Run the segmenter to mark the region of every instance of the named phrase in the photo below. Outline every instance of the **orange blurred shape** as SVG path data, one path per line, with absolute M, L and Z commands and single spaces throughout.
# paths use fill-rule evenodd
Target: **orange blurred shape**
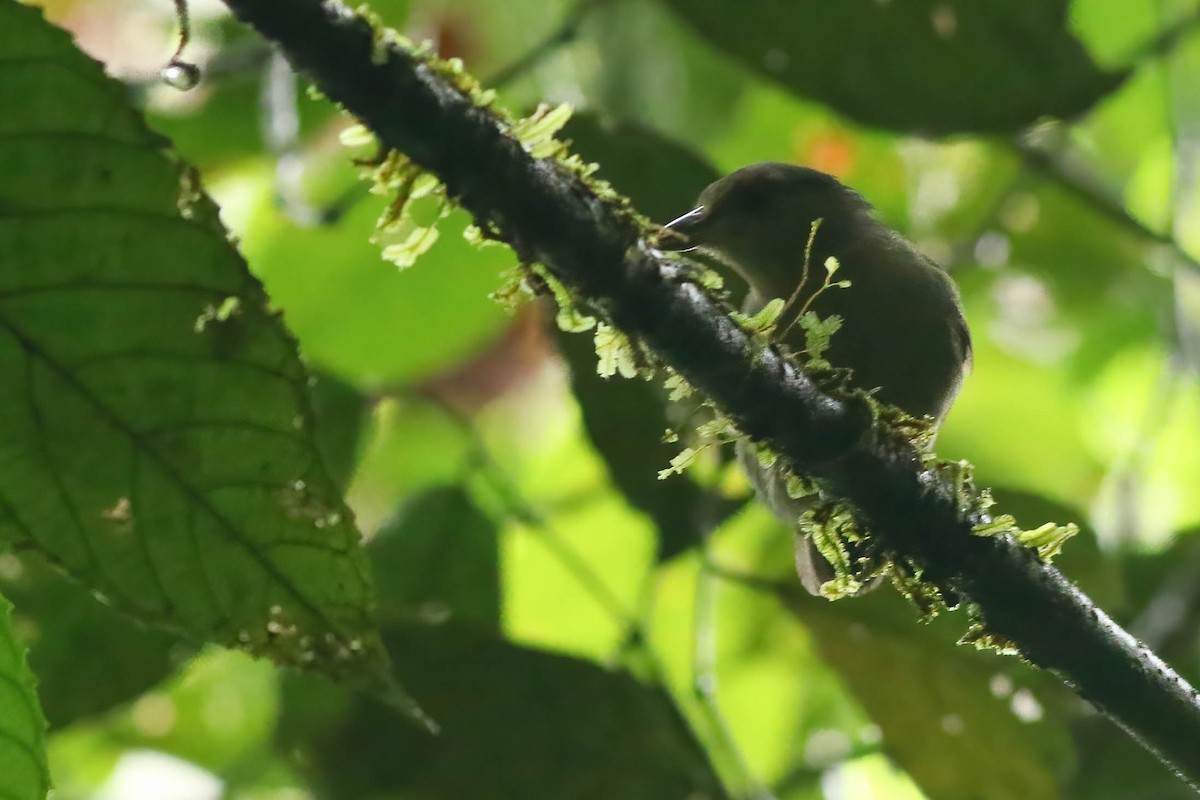
M 69 31 L 83 51 L 103 63 L 108 74 L 119 79 L 134 79 L 157 75 L 169 57 L 176 42 L 173 24 L 174 10 L 170 3 L 158 5 L 140 0 L 90 0 L 86 2 L 62 0 L 52 0 L 41 4 L 47 19 Z
M 472 19 L 459 13 L 442 13 L 431 20 L 429 37 L 433 42 L 439 56 L 443 58 L 459 58 L 468 64 L 477 62 L 484 48 L 479 33 Z
M 855 170 L 857 159 L 857 145 L 854 139 L 841 130 L 824 130 L 809 135 L 796 144 L 797 162 L 840 178 L 844 178 Z
M 556 349 L 546 334 L 546 309 L 543 303 L 527 303 L 520 308 L 512 322 L 503 333 L 472 356 L 423 382 L 419 388 L 421 394 L 439 399 L 443 403 L 463 414 L 472 415 L 487 404 L 508 393 L 517 390 L 536 375 Z

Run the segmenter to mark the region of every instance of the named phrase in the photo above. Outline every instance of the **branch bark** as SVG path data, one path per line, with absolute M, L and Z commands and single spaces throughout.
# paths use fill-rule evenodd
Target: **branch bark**
M 907 443 L 876 423 L 863 405 L 823 393 L 806 375 L 771 349 L 759 349 L 713 300 L 647 247 L 635 222 L 612 203 L 596 196 L 579 177 L 554 159 L 532 159 L 495 114 L 478 106 L 440 72 L 398 47 L 380 48 L 370 25 L 337 3 L 317 0 L 225 0 L 235 15 L 281 47 L 295 67 L 309 74 L 321 89 L 367 125 L 386 146 L 400 151 L 437 176 L 483 228 L 498 230 L 524 261 L 541 263 L 710 397 L 751 437 L 765 442 L 854 505 L 871 532 L 924 566 L 926 576 L 969 597 L 980 609 L 988 629 L 1017 643 L 1026 659 L 1058 675 L 1168 765 L 1195 790 L 1200 784 L 1200 697 L 1186 681 L 1109 618 L 1058 572 L 1009 539 L 973 536 L 974 519 L 960 519 L 953 489 L 921 469 L 918 456 Z

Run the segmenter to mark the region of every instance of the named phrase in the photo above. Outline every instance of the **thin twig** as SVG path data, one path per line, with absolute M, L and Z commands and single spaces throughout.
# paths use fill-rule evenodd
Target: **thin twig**
M 811 300 L 805 303 L 804 307 L 794 315 L 790 322 L 786 320 L 789 312 L 798 300 L 809 278 L 812 250 L 818 230 L 823 221 L 821 217 L 812 222 L 804 253 L 804 257 L 801 275 L 796 287 L 792 294 L 786 302 L 780 314 L 779 321 L 786 325 L 775 338 L 779 340 L 785 339 L 789 331 L 803 315 Z
M 496 88 L 501 88 L 535 68 L 551 55 L 578 38 L 584 19 L 595 9 L 609 0 L 577 0 L 558 27 L 513 62 L 494 73 L 484 84 Z
M 462 413 L 436 396 L 422 393 L 421 399 L 430 404 L 455 425 L 466 440 L 470 449 L 469 457 L 474 461 L 478 474 L 485 479 L 508 515 L 535 533 L 543 542 L 551 553 L 620 628 L 634 633 L 636 639 L 646 645 L 642 621 L 624 603 L 592 567 L 533 505 L 524 499 L 515 483 L 495 460 L 474 423 Z
M 1131 215 L 1120 201 L 1110 196 L 1086 178 L 1075 173 L 1052 154 L 1041 148 L 1023 141 L 1015 140 L 1010 145 L 1011 149 L 1022 161 L 1025 167 L 1043 177 L 1051 180 L 1065 190 L 1120 227 L 1140 237 L 1168 248 L 1189 268 L 1200 272 L 1200 262 L 1186 251 L 1181 243 L 1168 232 L 1155 230 Z
M 175 63 L 179 61 L 185 48 L 190 43 L 191 31 L 188 0 L 174 0 L 174 6 L 179 29 L 177 46 L 168 63 Z
M 1189 35 L 1196 29 L 1200 28 L 1200 11 L 1186 16 L 1160 31 L 1148 40 L 1133 47 L 1125 57 L 1120 60 L 1127 70 L 1132 70 L 1147 61 L 1168 56 Z

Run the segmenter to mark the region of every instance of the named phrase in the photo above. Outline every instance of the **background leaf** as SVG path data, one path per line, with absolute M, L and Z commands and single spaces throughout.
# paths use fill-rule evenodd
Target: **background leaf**
M 142 694 L 170 674 L 191 648 L 167 632 L 146 627 L 97 599 L 84 587 L 47 565 L 36 552 L 0 555 L 0 590 L 17 606 L 16 618 L 30 649 L 29 663 L 38 678 L 44 713 L 52 728 L 61 728 L 81 718 L 105 712 Z
M 499 552 L 499 532 L 488 516 L 478 509 L 469 495 L 457 486 L 432 490 L 416 498 L 381 528 L 371 542 L 368 551 L 374 564 L 379 596 L 379 617 L 384 625 L 421 619 L 452 620 L 459 624 L 471 624 L 497 632 L 500 626 L 501 604 Z
M 1058 797 L 1060 780 L 1070 766 L 1071 744 L 1060 707 L 1071 707 L 1073 699 L 1063 687 L 1044 675 L 1009 659 L 957 645 L 962 621 L 939 619 L 922 627 L 917 636 L 911 630 L 911 609 L 893 592 L 877 592 L 848 604 L 832 603 L 797 592 L 788 592 L 789 606 L 814 635 L 818 649 L 882 731 L 882 749 L 915 779 L 930 800 L 973 798 L 984 800 L 1050 799 Z
M 669 6 L 704 38 L 752 70 L 800 94 L 821 101 L 861 123 L 929 135 L 968 132 L 1011 132 L 1044 116 L 1074 117 L 1120 84 L 1123 74 L 1101 72 L 1067 28 L 1068 0 L 917 0 L 901 3 L 854 0 L 838 3 L 755 0 L 733 4 L 712 0 L 665 0 Z
M 665 222 L 689 210 L 681 206 L 681 198 L 695 198 L 703 188 L 721 176 L 701 155 L 645 125 L 584 111 L 575 113 L 562 130 L 561 138 L 571 141 L 573 150 L 585 159 L 599 164 L 599 175 L 632 200 L 639 211 L 652 219 Z
M 38 703 L 34 678 L 26 663 L 24 647 L 19 643 L 12 627 L 11 603 L 0 595 L 0 775 L 4 776 L 3 795 L 18 800 L 41 800 L 46 797 L 50 787 L 44 742 L 45 722 Z
M 432 627 L 412 626 L 393 628 L 386 637 L 402 680 L 417 692 L 444 730 L 438 737 L 427 736 L 368 699 L 346 700 L 343 712 L 328 698 L 304 698 L 305 687 L 292 683 L 282 733 L 288 740 L 312 743 L 307 758 L 324 796 L 331 800 L 394 797 L 427 798 L 469 797 L 484 800 L 504 798 L 645 798 L 726 797 L 684 722 L 659 689 L 643 686 L 627 674 L 576 659 L 521 647 L 450 625 Z M 530 753 L 554 754 L 531 760 Z

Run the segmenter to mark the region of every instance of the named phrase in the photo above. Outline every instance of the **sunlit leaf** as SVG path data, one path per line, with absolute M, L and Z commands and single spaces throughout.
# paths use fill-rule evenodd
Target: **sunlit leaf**
M 192 171 L 176 163 L 127 102 L 123 90 L 29 7 L 5 2 L 0 10 L 0 199 L 0 362 L 7 377 L 0 392 L 0 541 L 39 551 L 122 610 L 182 633 L 340 675 L 380 678 L 385 661 L 369 618 L 370 578 L 351 516 L 320 459 L 311 428 L 306 373 L 293 341 L 229 241 Z

